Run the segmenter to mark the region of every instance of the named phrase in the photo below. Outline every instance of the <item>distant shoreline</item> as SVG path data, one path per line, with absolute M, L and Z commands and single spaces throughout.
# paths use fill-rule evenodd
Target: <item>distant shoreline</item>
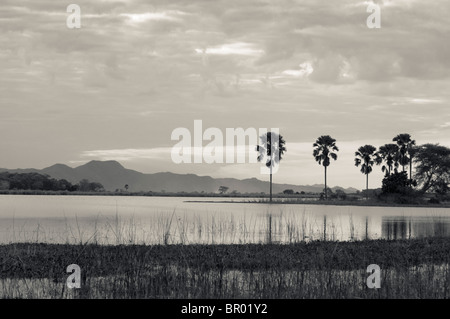
M 256 194 L 225 194 L 203 193 L 173 193 L 151 192 L 84 192 L 76 191 L 72 192 L 66 191 L 47 191 L 25 190 L 0 190 L 0 195 L 23 195 L 54 196 L 126 196 L 149 197 L 170 197 L 205 198 L 205 200 L 186 200 L 183 202 L 194 203 L 224 203 L 247 204 L 270 204 L 268 195 Z M 275 194 L 273 198 L 272 204 L 277 205 L 281 204 L 292 205 L 316 205 L 339 206 L 385 207 L 407 207 L 440 208 L 450 208 L 450 202 L 434 203 L 405 203 L 385 202 L 373 199 L 365 200 L 360 196 L 356 199 L 350 200 L 333 199 L 331 200 L 319 200 L 319 194 L 311 194 L 288 196 L 280 194 Z M 207 198 L 222 198 L 225 200 L 207 200 Z M 250 200 L 238 200 L 240 199 L 252 199 Z
M 271 205 L 315 205 L 338 206 L 350 206 L 373 207 L 412 207 L 435 208 L 450 208 L 450 203 L 432 204 L 410 204 L 388 203 L 373 200 L 365 201 L 344 201 L 340 200 L 336 201 L 331 200 L 329 201 L 321 201 L 318 200 L 314 201 L 273 201 Z M 260 201 L 208 201 L 195 200 L 191 201 L 185 201 L 183 202 L 196 203 L 225 203 L 248 204 L 270 204 L 268 200 Z
M 146 192 L 142 191 L 138 192 L 128 192 L 124 191 L 120 192 L 106 191 L 93 192 L 71 191 L 53 191 L 31 190 L 0 190 L 0 195 L 72 195 L 95 196 L 132 196 L 155 197 L 199 197 L 222 198 L 259 198 L 263 199 L 268 198 L 269 194 L 251 193 L 228 194 L 206 193 L 192 193 L 180 192 L 176 193 L 168 192 Z M 272 198 L 282 198 L 303 199 L 301 198 L 315 199 L 319 199 L 319 194 L 311 194 L 288 196 L 280 194 L 275 194 Z

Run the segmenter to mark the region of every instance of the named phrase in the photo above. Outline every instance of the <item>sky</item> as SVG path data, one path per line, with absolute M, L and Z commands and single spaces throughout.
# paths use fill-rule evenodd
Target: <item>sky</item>
M 267 175 L 261 175 L 259 163 L 174 163 L 170 152 L 178 141 L 170 138 L 176 128 L 186 128 L 194 135 L 194 120 L 202 120 L 203 130 L 216 127 L 225 134 L 226 128 L 277 128 L 286 141 L 287 149 L 273 182 L 306 185 L 323 183 L 323 167 L 317 164 L 312 155 L 312 145 L 320 135 L 331 135 L 339 148 L 337 161 L 333 161 L 328 169 L 328 186 L 365 188 L 365 177 L 354 164 L 354 154 L 358 147 L 367 144 L 379 147 L 401 133 L 409 133 L 417 144 L 434 143 L 450 147 L 450 90 L 450 23 L 450 4 L 447 0 L 424 1 L 405 0 L 377 1 L 381 14 L 381 28 L 367 28 L 368 2 L 355 1 L 237 0 L 153 0 L 103 1 L 1 0 L 0 8 L 0 168 L 44 168 L 59 162 L 74 167 L 92 160 L 117 160 L 125 167 L 147 173 L 168 171 L 220 177 L 269 179 Z M 67 5 L 76 3 L 81 9 L 81 28 L 67 28 Z M 369 187 L 379 187 L 383 176 L 378 165 L 369 177 Z

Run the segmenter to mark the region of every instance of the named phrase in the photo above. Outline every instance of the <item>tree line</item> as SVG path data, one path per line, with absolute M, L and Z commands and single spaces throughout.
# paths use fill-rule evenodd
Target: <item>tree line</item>
M 366 177 L 366 193 L 368 193 L 368 185 L 369 175 L 373 170 L 374 165 L 381 165 L 381 170 L 385 174 L 382 184 L 382 192 L 387 193 L 396 193 L 414 189 L 422 194 L 431 191 L 444 196 L 449 192 L 450 174 L 450 148 L 436 144 L 430 144 L 416 145 L 410 134 L 402 133 L 394 137 L 391 143 L 384 144 L 378 148 L 372 145 L 367 144 L 360 147 L 355 151 L 354 163 Z M 256 147 L 258 161 L 266 160 L 266 165 L 270 169 L 282 159 L 282 155 L 286 152 L 286 142 L 282 136 L 273 132 L 269 132 L 260 137 L 261 144 Z M 327 169 L 333 160 L 337 161 L 339 149 L 334 138 L 328 135 L 321 135 L 313 144 L 313 157 L 318 164 L 324 167 L 324 196 L 326 200 L 328 193 L 327 180 Z M 272 201 L 272 173 L 270 173 L 270 201 Z M 415 173 L 413 176 L 413 168 L 415 164 Z M 409 168 L 409 176 L 406 169 Z
M 91 182 L 86 179 L 82 179 L 79 183 L 73 184 L 64 179 L 58 179 L 52 178 L 47 175 L 31 172 L 33 173 L 18 173 L 4 172 L 0 174 L 0 190 L 31 190 L 54 191 L 66 191 L 73 192 L 77 191 L 88 192 L 93 192 L 104 191 L 104 188 L 102 184 L 95 182 Z

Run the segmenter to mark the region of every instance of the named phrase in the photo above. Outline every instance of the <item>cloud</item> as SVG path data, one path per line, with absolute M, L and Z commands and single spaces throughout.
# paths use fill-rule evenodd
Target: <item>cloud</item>
M 438 99 L 429 99 L 417 98 L 413 98 L 409 100 L 410 103 L 419 104 L 430 104 L 439 103 L 437 104 L 443 103 L 443 101 Z
M 150 149 L 121 149 L 101 150 L 83 151 L 80 155 L 80 157 L 85 158 L 89 158 L 99 160 L 110 160 L 127 161 L 139 159 L 161 159 L 165 158 L 169 154 L 170 156 L 170 148 L 152 148 Z

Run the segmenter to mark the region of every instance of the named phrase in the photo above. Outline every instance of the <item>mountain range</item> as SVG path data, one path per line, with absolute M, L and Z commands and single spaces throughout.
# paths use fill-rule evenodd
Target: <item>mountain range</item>
M 129 185 L 128 191 L 132 192 L 145 191 L 159 192 L 164 190 L 166 192 L 217 192 L 220 186 L 224 186 L 228 187 L 230 192 L 234 190 L 241 193 L 268 193 L 269 189 L 269 182 L 264 181 L 254 178 L 240 180 L 233 178 L 213 178 L 209 176 L 200 176 L 193 174 L 178 174 L 167 172 L 148 174 L 125 168 L 118 161 L 91 161 L 83 165 L 73 168 L 63 164 L 56 164 L 43 169 L 0 169 L 0 172 L 25 173 L 35 172 L 48 175 L 53 178 L 58 179 L 65 179 L 72 183 L 77 183 L 83 179 L 87 179 L 92 182 L 99 182 L 104 186 L 105 190 L 112 191 L 119 189 L 124 189 L 125 184 Z M 319 193 L 324 189 L 324 184 L 305 185 L 279 184 L 273 183 L 273 194 L 282 192 L 287 189 L 291 189 L 295 192 L 308 192 Z M 347 193 L 353 193 L 358 190 L 354 188 L 344 188 L 338 186 L 331 188 L 334 192 L 339 189 Z

